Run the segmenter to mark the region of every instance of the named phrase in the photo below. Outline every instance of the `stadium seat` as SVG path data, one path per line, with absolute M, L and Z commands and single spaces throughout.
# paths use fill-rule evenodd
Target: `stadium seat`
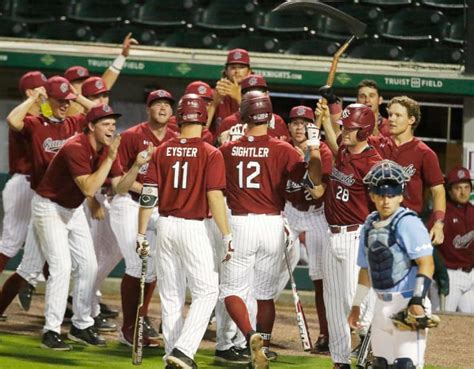
M 93 41 L 94 39 L 91 28 L 87 25 L 77 24 L 66 21 L 60 21 L 42 25 L 35 33 L 33 37 L 39 39 L 65 40 L 78 41 Z
M 132 33 L 133 37 L 142 45 L 157 45 L 157 39 L 156 34 L 154 30 L 147 29 L 143 29 L 137 26 L 129 25 L 123 26 L 110 28 L 105 31 L 95 40 L 99 42 L 108 43 L 121 44 L 128 33 Z
M 276 33 L 280 34 L 284 37 L 293 38 L 297 32 L 301 34 L 307 32 L 311 29 L 317 28 L 317 24 L 321 19 L 321 17 L 309 12 L 301 13 L 301 11 L 289 11 L 283 12 L 274 12 L 268 11 L 259 15 L 257 21 L 257 28 L 268 33 Z
M 401 61 L 406 60 L 405 51 L 401 46 L 395 46 L 387 44 L 375 43 L 370 42 L 355 47 L 350 50 L 348 56 L 350 58 L 378 59 L 379 60 L 392 60 Z
M 0 23 L 0 36 L 11 37 L 29 37 L 30 33 L 27 24 L 9 19 L 3 19 Z
M 193 28 L 184 31 L 180 30 L 175 32 L 168 37 L 162 42 L 161 46 L 170 47 L 196 48 L 200 48 L 215 49 L 220 47 L 219 40 L 215 34 L 204 31 L 200 31 Z
M 447 26 L 443 41 L 455 44 L 463 44 L 465 41 L 465 26 L 464 21 L 465 23 L 464 15 L 456 19 Z
M 445 46 L 431 46 L 416 50 L 412 59 L 413 61 L 422 62 L 427 62 L 449 64 L 462 64 L 464 61 L 464 50 L 460 48 L 449 47 Z
M 279 40 L 273 37 L 269 36 L 251 34 L 240 35 L 229 40 L 225 46 L 224 49 L 230 50 L 236 48 L 241 48 L 245 49 L 249 51 L 258 52 L 269 52 L 276 53 L 280 52 L 280 44 Z
M 306 40 L 300 40 L 293 43 L 291 45 L 286 51 L 287 54 L 303 55 L 326 56 L 333 56 L 335 52 L 339 49 L 341 45 L 337 42 L 324 40 L 312 39 Z
M 130 0 L 78 0 L 78 2 L 74 4 L 68 16 L 69 18 L 88 23 L 102 23 L 100 24 L 119 22 L 125 19 L 129 18 L 129 16 L 133 11 L 133 2 Z
M 195 17 L 195 25 L 208 29 L 223 30 L 234 30 L 245 29 L 254 24 L 253 16 L 256 6 L 254 2 L 247 0 L 242 0 L 238 1 L 234 0 L 214 0 L 208 7 L 199 9 Z
M 463 0 L 421 0 L 422 5 L 431 6 L 443 9 L 463 9 L 465 6 L 465 1 Z
M 367 4 L 378 5 L 382 7 L 387 6 L 397 6 L 410 5 L 412 2 L 412 0 L 359 0 L 359 2 L 363 4 Z
M 181 26 L 185 24 L 190 20 L 192 12 L 191 11 L 194 6 L 194 2 L 191 0 L 146 0 L 144 4 L 138 8 L 138 11 L 131 21 L 141 24 L 151 26 Z
M 431 40 L 442 35 L 447 25 L 447 19 L 442 12 L 435 10 L 419 8 L 408 8 L 398 12 L 389 19 L 384 19 L 379 25 L 379 33 L 385 38 L 390 39 L 414 41 L 424 41 Z
M 14 20 L 34 24 L 46 23 L 55 21 L 55 20 L 65 16 L 67 12 L 69 1 L 65 0 L 11 0 L 8 5 L 5 1 L 5 7 L 9 9 L 8 14 Z

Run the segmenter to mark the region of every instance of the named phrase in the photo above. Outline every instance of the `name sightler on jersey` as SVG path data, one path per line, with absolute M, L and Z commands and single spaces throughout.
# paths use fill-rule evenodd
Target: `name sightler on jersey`
M 242 147 L 234 146 L 232 149 L 231 154 L 232 156 L 241 157 L 269 157 L 269 149 L 264 147 Z

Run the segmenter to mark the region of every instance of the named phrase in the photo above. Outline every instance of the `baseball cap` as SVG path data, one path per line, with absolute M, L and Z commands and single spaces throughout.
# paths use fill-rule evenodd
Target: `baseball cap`
M 205 100 L 212 100 L 213 98 L 213 89 L 206 83 L 202 81 L 196 81 L 189 83 L 185 90 L 184 94 L 194 94 L 198 95 Z
M 159 89 L 151 92 L 149 94 L 146 102 L 148 107 L 155 101 L 161 99 L 169 100 L 170 104 L 174 104 L 175 100 L 171 94 L 171 93 L 163 89 Z
M 300 118 L 308 120 L 312 122 L 314 122 L 315 119 L 313 110 L 309 107 L 301 105 L 300 106 L 296 106 L 291 109 L 289 116 L 290 119 L 293 119 Z
M 265 80 L 263 76 L 256 74 L 251 74 L 244 78 L 241 83 L 241 89 L 242 93 L 248 92 L 246 91 L 253 88 L 263 88 L 267 91 L 267 85 Z
M 103 104 L 98 104 L 90 109 L 86 116 L 87 121 L 93 123 L 100 119 L 107 117 L 117 118 L 121 116 L 122 115 L 118 113 L 114 113 L 112 109 L 109 105 Z
M 90 74 L 87 68 L 80 66 L 74 66 L 67 69 L 64 74 L 64 77 L 70 82 L 88 78 Z
M 228 52 L 227 58 L 226 65 L 231 64 L 243 64 L 249 66 L 250 66 L 250 59 L 248 51 L 244 49 L 233 49 Z
M 24 93 L 27 89 L 34 89 L 38 87 L 44 86 L 47 80 L 46 76 L 41 72 L 39 71 L 30 71 L 25 74 L 20 78 L 19 83 L 19 88 L 20 92 Z
M 54 98 L 60 100 L 69 100 L 74 99 L 78 96 L 72 92 L 71 86 L 68 80 L 60 76 L 53 76 L 48 79 L 45 84 L 46 94 L 47 92 L 48 97 Z
M 447 177 L 447 181 L 446 181 L 448 186 L 460 182 L 471 182 L 471 178 L 469 170 L 467 168 L 460 166 L 456 166 L 449 172 Z
M 86 97 L 92 96 L 109 91 L 104 80 L 100 77 L 88 77 L 84 82 L 81 87 L 82 95 Z

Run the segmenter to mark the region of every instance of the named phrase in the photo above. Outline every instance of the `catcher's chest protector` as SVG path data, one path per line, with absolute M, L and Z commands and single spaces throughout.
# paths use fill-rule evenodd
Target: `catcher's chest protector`
M 385 289 L 392 288 L 404 278 L 409 273 L 412 263 L 406 251 L 400 242 L 396 239 L 396 228 L 401 218 L 409 214 L 417 216 L 414 212 L 404 209 L 396 214 L 390 221 L 386 222 L 376 221 L 377 214 L 372 214 L 369 219 L 370 226 L 366 231 L 365 237 L 366 243 L 366 251 L 372 283 L 375 289 Z

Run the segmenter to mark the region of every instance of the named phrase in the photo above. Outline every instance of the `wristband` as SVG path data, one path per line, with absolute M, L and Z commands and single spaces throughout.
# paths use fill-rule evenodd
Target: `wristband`
M 445 212 L 440 210 L 437 210 L 433 212 L 433 215 L 435 222 L 437 221 L 445 223 L 444 222 L 445 216 Z
M 369 291 L 369 287 L 359 283 L 357 286 L 356 292 L 353 301 L 352 306 L 360 306 L 365 298 L 367 294 Z
M 126 59 L 126 57 L 121 54 L 113 61 L 113 62 L 111 66 L 112 69 L 117 72 L 120 73 L 125 63 Z
M 342 112 L 342 108 L 340 103 L 339 101 L 337 102 L 332 104 L 328 104 L 328 108 L 331 115 L 334 115 L 339 113 Z
M 416 275 L 415 286 L 413 296 L 409 301 L 409 305 L 422 305 L 422 300 L 426 297 L 431 285 L 431 279 L 428 277 L 422 274 L 418 274 Z

